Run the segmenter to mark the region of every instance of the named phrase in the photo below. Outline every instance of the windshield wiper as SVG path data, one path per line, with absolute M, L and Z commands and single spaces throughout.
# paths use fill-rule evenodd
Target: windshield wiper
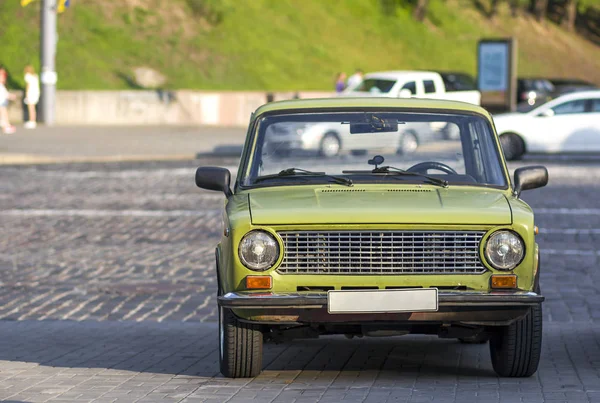
M 400 175 L 415 176 L 425 178 L 430 181 L 434 184 L 444 187 L 448 187 L 448 181 L 430 176 L 425 174 L 409 171 L 389 166 L 380 167 L 376 168 L 371 171 L 373 173 L 394 173 Z
M 448 187 L 448 181 L 430 176 L 428 175 L 410 171 L 407 171 L 402 169 L 389 166 L 382 166 L 374 169 L 370 171 L 343 171 L 343 173 L 350 173 L 363 174 L 367 173 L 384 174 L 392 174 L 399 175 L 414 176 L 424 178 L 431 182 L 433 184 L 444 187 Z
M 298 168 L 289 168 L 283 170 L 276 174 L 272 174 L 258 177 L 254 181 L 255 183 L 270 179 L 290 177 L 307 176 L 325 177 L 331 179 L 336 183 L 348 186 L 353 186 L 352 180 L 339 176 L 329 175 L 324 172 L 315 172 L 302 169 Z

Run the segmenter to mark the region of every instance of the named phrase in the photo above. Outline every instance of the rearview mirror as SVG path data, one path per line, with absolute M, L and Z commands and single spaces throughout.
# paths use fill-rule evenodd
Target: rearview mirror
M 195 181 L 197 186 L 204 189 L 224 192 L 227 198 L 232 195 L 230 187 L 230 181 L 231 175 L 228 169 L 217 167 L 199 167 L 196 172 Z
M 360 121 L 350 122 L 350 133 L 353 134 L 367 133 L 390 132 L 398 132 L 398 119 L 387 119 L 374 115 L 368 115 L 364 121 Z
M 514 177 L 514 182 L 515 186 L 514 191 L 516 196 L 519 197 L 521 191 L 544 187 L 548 182 L 548 172 L 545 166 L 527 166 L 515 170 Z

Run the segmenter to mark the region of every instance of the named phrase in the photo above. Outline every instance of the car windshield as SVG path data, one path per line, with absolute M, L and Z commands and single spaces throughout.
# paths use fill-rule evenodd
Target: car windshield
M 464 91 L 477 90 L 477 86 L 474 79 L 470 76 L 465 74 L 451 73 L 440 73 L 444 82 L 447 91 Z
M 299 185 L 321 183 L 339 186 L 363 183 L 394 183 L 485 186 L 506 188 L 507 181 L 493 132 L 488 120 L 482 116 L 469 114 L 409 113 L 363 111 L 359 112 L 319 113 L 302 113 L 271 115 L 258 119 L 254 128 L 254 140 L 253 155 L 247 155 L 238 180 L 242 186 L 262 186 Z
M 395 80 L 379 79 L 371 78 L 366 78 L 355 88 L 351 88 L 350 90 L 359 92 L 380 93 L 387 93 L 391 91 L 396 82 Z

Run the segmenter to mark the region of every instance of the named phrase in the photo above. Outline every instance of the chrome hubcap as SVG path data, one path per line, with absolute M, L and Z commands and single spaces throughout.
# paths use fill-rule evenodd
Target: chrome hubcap
M 323 155 L 328 156 L 328 157 L 337 155 L 340 149 L 340 145 L 338 140 L 334 137 L 332 136 L 328 136 L 323 139 L 322 146 L 322 151 Z
M 418 143 L 416 137 L 412 134 L 406 134 L 403 136 L 402 143 L 402 151 L 405 153 L 411 153 L 415 151 L 418 147 Z

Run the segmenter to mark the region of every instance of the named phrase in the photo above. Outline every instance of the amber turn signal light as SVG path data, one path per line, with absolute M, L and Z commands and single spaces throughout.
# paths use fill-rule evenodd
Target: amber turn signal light
M 536 226 L 534 226 L 534 234 L 537 235 L 539 234 L 539 228 Z
M 272 288 L 272 276 L 246 276 L 246 289 L 268 289 Z
M 517 275 L 492 275 L 491 280 L 491 287 L 497 289 L 512 289 L 517 287 Z

